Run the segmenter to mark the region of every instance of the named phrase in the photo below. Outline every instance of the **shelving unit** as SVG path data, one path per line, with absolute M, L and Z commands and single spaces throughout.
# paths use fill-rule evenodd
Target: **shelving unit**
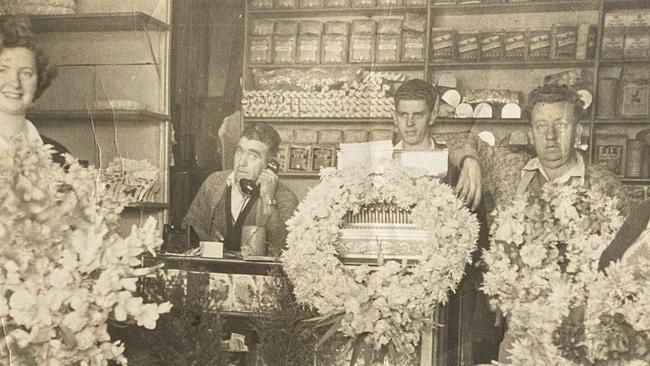
M 637 59 L 619 59 L 605 58 L 601 55 L 605 25 L 605 17 L 608 12 L 620 10 L 624 10 L 645 9 L 650 11 L 650 2 L 643 0 L 600 0 L 599 8 L 598 31 L 596 55 L 594 69 L 594 75 L 593 94 L 594 104 L 590 121 L 590 136 L 594 136 L 604 129 L 613 129 L 617 132 L 629 135 L 629 131 L 639 130 L 645 127 L 650 127 L 650 115 L 646 117 L 636 118 L 617 117 L 615 118 L 601 118 L 598 114 L 598 102 L 600 91 L 601 72 L 608 67 L 622 67 L 630 65 L 649 65 L 650 61 Z M 620 180 L 624 185 L 641 186 L 645 186 L 646 191 L 650 194 L 650 178 L 641 178 L 621 177 Z M 591 147 L 590 158 L 592 161 L 596 159 L 596 151 L 592 142 Z
M 621 182 L 624 184 L 637 185 L 650 185 L 650 178 L 635 178 L 623 177 L 625 178 L 621 178 Z
M 300 18 L 323 17 L 352 16 L 366 17 L 388 15 L 397 15 L 409 12 L 422 12 L 427 10 L 426 6 L 397 6 L 393 7 L 363 7 L 353 8 L 348 7 L 342 8 L 316 9 L 252 9 L 248 10 L 248 15 L 257 18 Z
M 372 69 L 376 71 L 394 71 L 417 70 L 424 70 L 424 65 L 420 63 L 402 63 L 398 64 L 378 63 L 347 63 L 345 64 L 247 64 L 247 68 L 252 69 L 279 69 L 288 68 L 303 69 L 320 68 L 330 69 L 351 68 L 357 68 Z
M 451 69 L 462 69 L 466 70 L 471 69 L 543 69 L 566 68 L 591 67 L 593 65 L 593 61 L 580 60 L 547 60 L 535 61 L 529 60 L 525 61 L 521 60 L 514 60 L 512 61 L 489 61 L 467 62 L 433 62 L 429 63 L 429 67 L 437 68 L 446 70 Z
M 124 32 L 144 30 L 163 32 L 169 30 L 169 25 L 147 14 L 140 12 L 124 12 L 122 13 L 110 13 L 76 14 L 42 15 L 32 15 L 30 18 L 34 31 L 40 33 L 63 32 Z M 1 21 L 4 17 L 0 16 Z
M 28 120 L 37 121 L 59 121 L 63 120 L 68 121 L 72 120 L 87 121 L 93 120 L 102 121 L 111 121 L 116 120 L 132 122 L 136 122 L 155 121 L 163 123 L 172 120 L 169 115 L 141 110 L 33 110 L 27 113 Z
M 627 131 L 639 130 L 650 123 L 650 115 L 646 118 L 601 118 L 596 115 L 600 73 L 603 68 L 628 65 L 646 65 L 650 60 L 602 59 L 601 54 L 605 13 L 619 9 L 650 9 L 650 2 L 643 0 L 568 0 L 466 4 L 436 4 L 431 0 L 426 6 L 415 7 L 318 9 L 264 10 L 247 9 L 245 13 L 246 31 L 252 19 L 265 19 L 294 20 L 309 19 L 325 21 L 341 17 L 346 20 L 381 15 L 402 15 L 410 11 L 427 17 L 425 62 L 408 64 L 352 63 L 337 65 L 304 65 L 250 64 L 246 62 L 246 51 L 244 55 L 244 78 L 252 69 L 269 70 L 288 68 L 304 69 L 317 68 L 328 70 L 344 68 L 356 68 L 369 71 L 395 71 L 407 73 L 411 77 L 419 77 L 432 82 L 437 73 L 447 72 L 456 74 L 463 78 L 467 73 L 469 81 L 463 80 L 463 87 L 471 87 L 472 78 L 488 80 L 493 73 L 504 79 L 504 73 L 515 73 L 505 87 L 497 82 L 498 88 L 515 88 L 518 84 L 523 89 L 541 84 L 542 78 L 531 81 L 532 76 L 572 69 L 587 69 L 595 76 L 591 88 L 593 95 L 592 113 L 581 122 L 590 137 L 603 129 L 615 129 Z M 516 29 L 540 27 L 549 29 L 553 24 L 567 20 L 566 13 L 580 12 L 588 19 L 580 22 L 598 26 L 595 54 L 592 59 L 501 60 L 495 61 L 434 61 L 430 53 L 432 27 L 451 27 L 461 30 L 506 29 Z M 244 123 L 268 123 L 284 128 L 310 128 L 315 129 L 340 127 L 342 131 L 353 129 L 392 127 L 392 118 L 367 119 L 363 118 L 244 118 Z M 469 119 L 437 118 L 434 132 L 450 132 L 488 130 L 496 134 L 526 128 L 528 123 L 525 119 L 507 120 L 497 118 L 487 119 Z M 282 175 L 289 180 L 306 180 L 309 187 L 318 173 L 287 172 Z M 622 179 L 627 184 L 650 185 L 650 179 Z M 592 161 L 595 156 L 592 150 L 588 155 Z M 480 25 L 470 24 L 476 20 L 480 20 Z M 508 20 L 501 21 L 501 15 Z
M 435 4 L 431 5 L 431 9 L 434 16 L 477 14 L 490 14 L 513 13 L 530 13 L 549 12 L 572 11 L 597 10 L 599 1 L 595 0 L 554 0 L 549 1 L 540 1 L 509 3 L 461 4 L 449 4 L 445 5 L 441 4 Z
M 30 19 L 51 62 L 59 67 L 59 75 L 27 116 L 43 134 L 56 140 L 69 149 L 72 155 L 97 167 L 104 167 L 116 156 L 137 160 L 145 159 L 159 169 L 159 176 L 150 202 L 133 203 L 124 208 L 119 231 L 123 234 L 130 232 L 131 225 L 139 223 L 147 216 L 157 217 L 160 227 L 167 221 L 169 202 L 170 123 L 168 94 L 169 76 L 170 0 L 157 1 L 153 8 L 150 0 L 136 0 L 129 2 L 109 4 L 96 0 L 86 0 L 82 13 L 61 15 L 31 15 Z M 92 109 L 97 102 L 107 100 L 137 101 L 145 106 L 147 110 Z

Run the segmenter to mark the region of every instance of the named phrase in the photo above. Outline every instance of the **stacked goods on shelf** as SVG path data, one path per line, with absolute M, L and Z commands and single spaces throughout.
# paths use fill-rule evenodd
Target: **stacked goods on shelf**
M 582 24 L 578 26 L 556 24 L 551 29 L 509 30 L 460 31 L 452 29 L 440 28 L 432 28 L 430 59 L 434 62 L 441 62 L 458 61 L 465 62 L 488 61 L 542 60 L 559 59 L 568 60 L 573 59 L 582 60 L 594 58 L 597 33 L 597 29 L 594 25 Z
M 248 58 L 249 62 L 262 64 L 265 63 L 271 63 L 272 59 L 272 53 L 271 51 L 274 27 L 274 22 L 265 20 L 256 20 L 252 23 L 251 34 L 248 38 Z
M 376 25 L 375 21 L 368 19 L 356 19 L 352 21 L 351 28 L 349 58 L 350 63 L 369 63 L 374 62 L 375 56 L 375 43 Z
M 323 24 L 316 21 L 304 21 L 300 23 L 300 35 L 298 39 L 298 53 L 297 62 L 303 64 L 316 64 L 320 63 L 321 58 L 320 54 L 321 50 L 321 36 L 323 28 Z
M 647 66 L 627 66 L 624 69 L 620 94 L 621 98 L 620 103 L 620 114 L 622 117 L 635 118 L 647 118 L 650 114 L 650 68 Z
M 501 110 L 505 105 L 516 106 L 522 105 L 523 100 L 523 96 L 520 91 L 481 89 L 466 89 L 463 94 L 462 103 L 458 106 L 466 105 L 472 108 L 472 115 L 465 115 L 470 108 L 456 109 L 456 118 L 497 118 L 496 110 Z M 520 108 L 516 110 L 518 113 L 510 116 L 501 114 L 501 118 L 521 118 L 521 112 Z
M 595 163 L 605 167 L 617 175 L 622 176 L 625 174 L 626 160 L 627 136 L 626 134 L 613 134 L 597 133 L 595 137 L 595 146 L 596 150 Z
M 153 188 L 158 178 L 159 173 L 159 169 L 154 166 L 146 160 L 135 160 L 118 157 L 115 157 L 108 165 L 108 166 L 100 171 L 100 179 L 103 184 L 103 188 L 107 194 L 111 195 L 118 199 L 125 197 L 132 202 L 143 202 L 149 200 L 153 192 Z
M 379 22 L 377 32 L 376 53 L 376 62 L 381 63 L 397 63 L 400 59 L 400 54 L 402 34 L 402 19 L 392 19 L 388 18 Z
M 603 59 L 617 59 L 646 60 L 650 59 L 650 10 L 625 10 L 606 13 L 605 18 L 601 53 Z
M 515 60 L 524 60 L 526 56 L 527 45 L 526 38 L 526 32 L 521 30 L 513 30 L 504 32 L 503 39 L 503 59 L 508 61 Z
M 279 21 L 275 23 L 273 38 L 273 64 L 292 64 L 296 63 L 297 38 L 298 36 L 298 23 L 293 21 Z
M 10 14 L 30 14 L 39 15 L 62 14 L 73 14 L 77 12 L 77 0 L 6 0 L 2 2 L 2 6 L 5 13 Z
M 427 21 L 426 17 L 422 15 L 410 13 L 406 13 L 404 18 L 402 39 L 401 62 L 424 62 L 425 58 L 426 27 Z
M 426 17 L 409 13 L 403 17 L 392 17 L 384 18 L 377 22 L 371 19 L 355 19 L 350 22 L 338 21 L 330 21 L 323 23 L 311 20 L 290 21 L 282 20 L 275 21 L 262 19 L 251 20 L 250 34 L 248 38 L 248 63 L 253 64 L 277 64 L 281 65 L 300 64 L 326 64 L 373 63 L 424 62 Z
M 277 117 L 312 118 L 391 118 L 394 108 L 390 92 L 395 83 L 406 80 L 405 75 L 398 73 L 364 72 L 360 70 L 348 69 L 335 71 L 314 69 L 308 70 L 283 69 L 279 70 L 265 71 L 254 70 L 255 88 L 243 92 L 242 107 L 245 117 Z
M 601 70 L 598 87 L 599 88 L 598 93 L 597 114 L 598 118 L 615 118 L 619 113 L 619 101 L 618 99 L 620 82 L 622 71 L 622 67 L 611 67 Z
M 398 6 L 419 6 L 423 7 L 427 5 L 427 0 L 274 0 L 249 0 L 249 7 L 254 10 L 269 10 L 274 9 L 278 10 L 289 9 L 326 9 L 349 8 L 370 8 L 374 7 L 387 8 Z
M 314 173 L 323 168 L 336 166 L 336 152 L 340 143 L 353 143 L 384 140 L 392 140 L 393 132 L 390 128 L 362 129 L 339 129 L 329 128 L 316 131 L 311 129 L 278 127 L 277 129 L 281 137 L 282 142 L 278 156 L 282 172 L 297 173 Z
M 644 164 L 650 163 L 645 161 L 646 159 L 646 154 L 647 146 L 646 141 L 639 139 L 628 139 L 626 148 L 627 152 L 625 172 L 625 177 L 635 178 L 639 178 L 643 177 Z
M 522 117 L 523 94 L 519 91 L 482 89 L 468 89 L 458 92 L 456 76 L 449 74 L 441 74 L 438 79 L 437 86 L 441 94 L 441 103 L 438 113 L 438 117 L 457 118 L 487 118 L 518 119 Z M 593 81 L 592 72 L 584 70 L 570 70 L 548 75 L 544 79 L 544 84 L 565 85 L 577 91 L 584 103 L 585 111 L 591 106 L 593 97 L 589 89 Z
M 383 8 L 387 8 L 399 6 L 418 6 L 423 7 L 427 5 L 427 0 L 299 0 L 250 0 L 249 3 L 250 8 L 256 10 L 268 10 L 275 9 L 279 10 L 286 9 L 325 9 L 348 8 L 371 8 L 376 7 Z M 477 4 L 516 3 L 543 2 L 552 2 L 557 0 L 431 0 L 433 6 L 460 4 L 460 5 Z
M 628 177 L 641 178 L 650 178 L 650 129 L 646 129 L 638 132 L 634 141 L 631 147 L 628 143 L 628 164 L 626 168 L 626 174 Z
M 521 107 L 523 100 L 523 94 L 519 91 L 479 89 L 469 89 L 459 92 L 457 88 L 457 82 L 454 76 L 449 74 L 441 74 L 437 83 L 437 87 L 440 93 L 441 102 L 438 112 L 438 117 L 449 118 L 492 118 L 517 119 L 521 118 Z
M 458 58 L 457 54 L 456 39 L 456 33 L 453 29 L 437 28 L 433 28 L 431 34 L 431 59 L 435 61 L 451 61 Z
M 340 64 L 347 63 L 349 46 L 348 45 L 349 23 L 338 21 L 331 21 L 326 23 L 325 28 L 325 33 L 322 40 L 322 64 Z

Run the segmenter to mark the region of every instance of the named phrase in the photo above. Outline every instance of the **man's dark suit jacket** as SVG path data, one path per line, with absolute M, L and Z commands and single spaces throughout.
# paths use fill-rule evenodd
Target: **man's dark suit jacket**
M 604 270 L 610 263 L 620 259 L 628 248 L 637 240 L 640 235 L 647 227 L 650 217 L 650 199 L 648 199 L 632 208 L 624 223 L 608 247 L 604 251 L 601 256 L 599 263 L 599 269 Z

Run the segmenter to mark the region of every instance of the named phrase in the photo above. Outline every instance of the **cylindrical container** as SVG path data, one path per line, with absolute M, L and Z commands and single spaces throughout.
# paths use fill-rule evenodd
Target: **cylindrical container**
M 597 116 L 600 118 L 611 118 L 616 117 L 617 107 L 617 98 L 616 96 L 618 88 L 618 84 L 619 80 L 612 78 L 605 78 L 600 81 L 600 89 L 598 95 L 598 101 Z
M 642 172 L 647 145 L 644 141 L 633 139 L 629 139 L 627 142 L 627 151 L 626 168 L 625 172 L 626 177 L 638 178 L 642 176 Z
M 650 178 L 650 144 L 646 144 L 645 154 L 644 156 L 644 160 L 642 163 L 642 168 L 641 172 L 643 178 Z
M 242 255 L 259 256 L 265 256 L 267 252 L 266 241 L 266 232 L 264 227 L 253 225 L 245 225 L 242 227 L 241 246 Z

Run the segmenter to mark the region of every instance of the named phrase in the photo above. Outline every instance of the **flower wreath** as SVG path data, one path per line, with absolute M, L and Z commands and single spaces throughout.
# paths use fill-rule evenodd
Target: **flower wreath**
M 600 272 L 596 280 L 588 285 L 587 300 L 586 305 L 578 310 L 578 316 L 565 318 L 554 334 L 554 342 L 562 351 L 564 357 L 579 364 L 596 365 L 616 364 L 617 365 L 638 366 L 650 364 L 650 300 L 650 261 L 647 256 L 650 249 L 650 232 L 649 232 L 635 244 L 635 248 L 628 249 L 631 253 L 621 261 L 611 264 L 604 273 Z
M 288 221 L 288 249 L 282 256 L 285 270 L 293 284 L 296 297 L 299 302 L 312 306 L 325 316 L 321 318 L 332 325 L 328 334 L 340 331 L 357 346 L 363 344 L 380 358 L 387 354 L 411 360 L 424 326 L 430 323 L 437 303 L 446 303 L 449 290 L 454 290 L 463 276 L 466 264 L 470 263 L 478 235 L 478 221 L 454 194 L 449 186 L 413 168 L 402 167 L 394 161 L 387 161 L 368 167 L 342 170 L 326 169 L 321 172 L 322 182 L 312 189 L 298 207 L 296 214 Z M 373 270 L 366 265 L 355 267 L 344 266 L 337 256 L 339 230 L 348 211 L 359 212 L 361 206 L 377 202 L 391 202 L 403 209 L 410 209 L 412 221 L 418 228 L 429 232 L 429 239 L 418 264 L 408 264 L 389 261 Z
M 0 155 L 0 244 L 0 359 L 14 365 L 106 365 L 110 359 L 125 365 L 124 346 L 120 341 L 112 342 L 106 328 L 109 317 L 122 322 L 129 319 L 152 330 L 160 314 L 170 311 L 170 304 L 143 303 L 143 298 L 135 296 L 137 279 L 154 269 L 142 266 L 140 255 L 148 251 L 153 254 L 162 241 L 157 237 L 155 220 L 151 217 L 140 228 L 133 227 L 130 235 L 124 238 L 113 232 L 125 203 L 107 196 L 98 183 L 97 170 L 82 168 L 71 155 L 66 155 L 67 171 L 51 160 L 51 151 L 45 146 L 14 137 Z
M 623 220 L 616 208 L 616 201 L 600 192 L 578 186 L 546 184 L 540 197 L 517 198 L 510 206 L 498 208 L 491 230 L 491 248 L 483 253 L 483 259 L 489 268 L 484 276 L 483 292 L 493 297 L 490 303 L 508 316 L 508 331 L 515 341 L 510 349 L 512 365 L 570 365 L 569 361 L 562 357 L 560 349 L 552 343 L 553 333 L 572 309 L 585 304 L 587 285 L 593 283 L 597 276 L 598 261 L 602 252 L 612 240 Z

